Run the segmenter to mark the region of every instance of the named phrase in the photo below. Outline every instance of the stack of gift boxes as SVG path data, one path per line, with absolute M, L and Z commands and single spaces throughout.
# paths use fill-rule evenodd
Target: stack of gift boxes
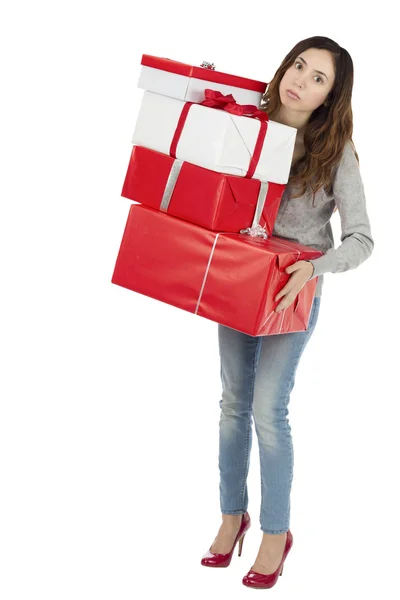
M 143 55 L 138 87 L 145 89 L 132 140 L 133 147 L 121 195 L 135 202 L 131 205 L 111 282 L 253 336 L 277 334 L 307 330 L 317 278 L 308 281 L 288 308 L 276 314 L 275 296 L 290 278 L 285 269 L 298 260 L 308 260 L 322 256 L 318 250 L 272 235 L 282 195 L 288 181 L 297 130 L 269 120 L 268 113 L 257 108 L 268 84 L 219 72 L 208 63 L 195 67 L 163 58 Z

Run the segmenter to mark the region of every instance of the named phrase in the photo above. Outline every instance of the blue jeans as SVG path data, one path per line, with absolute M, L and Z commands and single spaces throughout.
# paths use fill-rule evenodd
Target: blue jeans
M 287 417 L 290 394 L 294 386 L 295 376 L 300 358 L 314 330 L 318 317 L 321 297 L 314 297 L 307 331 L 301 332 L 254 337 L 222 325 L 218 325 L 219 350 L 221 363 L 222 397 L 220 401 L 219 443 L 220 507 L 223 514 L 242 514 L 248 510 L 247 478 L 252 440 L 252 414 L 258 440 L 261 476 L 261 501 L 260 520 L 261 530 L 266 533 L 279 534 L 288 531 L 290 523 L 290 494 L 293 476 L 293 450 L 291 430 Z

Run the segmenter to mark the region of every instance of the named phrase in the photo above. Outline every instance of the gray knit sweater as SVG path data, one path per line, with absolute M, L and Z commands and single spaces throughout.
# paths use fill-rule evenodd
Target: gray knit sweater
M 316 296 L 321 296 L 323 283 L 323 274 L 329 272 L 336 273 L 356 268 L 370 256 L 374 246 L 366 204 L 364 189 L 359 166 L 350 141 L 347 141 L 341 160 L 336 170 L 333 186 L 333 191 L 330 195 L 322 188 L 315 195 L 314 207 L 312 200 L 312 192 L 307 190 L 305 194 L 297 198 L 290 199 L 290 186 L 287 185 L 282 196 L 280 207 L 272 235 L 277 235 L 320 250 L 325 255 L 311 261 L 314 267 L 312 278 L 318 277 Z M 336 203 L 341 221 L 341 243 L 336 250 L 330 221 Z

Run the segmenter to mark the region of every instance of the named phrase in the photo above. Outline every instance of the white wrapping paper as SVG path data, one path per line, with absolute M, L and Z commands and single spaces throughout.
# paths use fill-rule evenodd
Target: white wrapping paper
M 176 158 L 219 172 L 242 176 L 246 175 L 258 136 L 261 122 L 257 119 L 234 115 L 226 111 L 194 104 L 190 108 L 177 148 Z M 145 90 L 132 139 L 133 144 L 161 152 L 169 155 L 171 143 L 185 102 L 180 100 L 151 92 Z M 270 121 L 258 164 L 253 178 L 265 181 L 286 184 L 289 177 L 297 129 Z

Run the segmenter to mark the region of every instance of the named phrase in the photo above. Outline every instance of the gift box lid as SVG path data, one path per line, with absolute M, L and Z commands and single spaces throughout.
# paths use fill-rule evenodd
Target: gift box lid
M 193 66 L 166 58 L 143 54 L 141 62 L 141 65 L 181 75 L 214 82 L 229 85 L 254 91 L 264 93 L 266 89 L 267 83 L 250 79 L 213 70 L 209 68 Z

